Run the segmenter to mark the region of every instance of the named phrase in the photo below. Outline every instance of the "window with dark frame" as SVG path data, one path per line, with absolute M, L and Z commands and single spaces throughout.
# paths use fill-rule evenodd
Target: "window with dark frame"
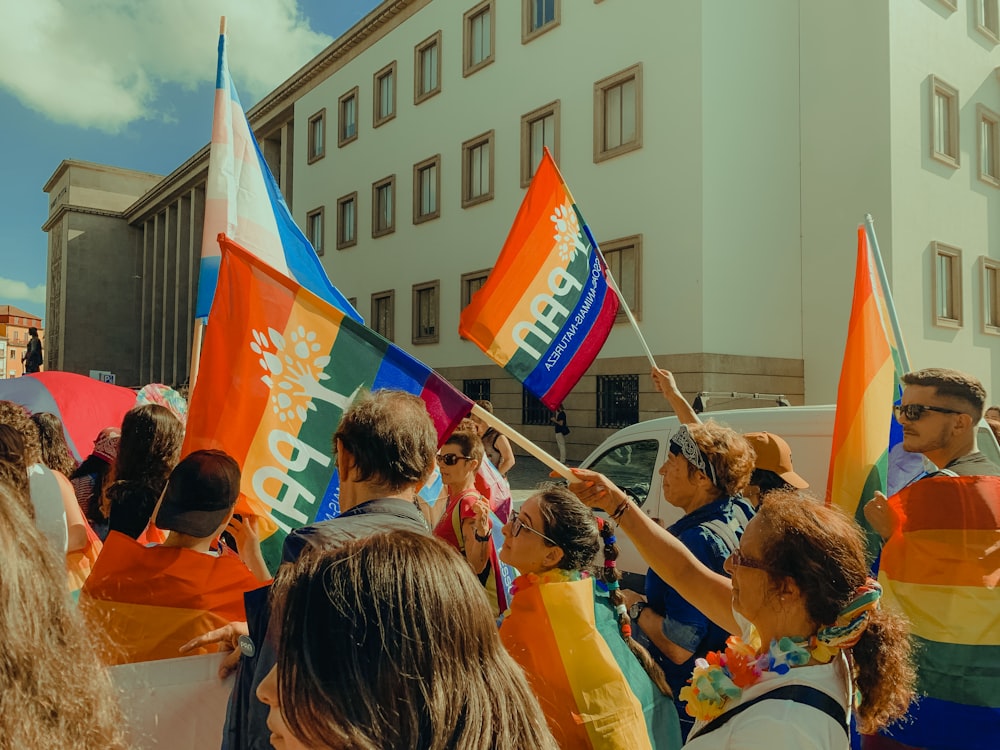
M 437 343 L 440 337 L 439 330 L 439 299 L 440 281 L 433 281 L 413 286 L 413 304 L 412 319 L 413 323 L 412 342 L 418 344 Z
M 598 375 L 597 382 L 596 426 L 600 428 L 621 428 L 639 422 L 638 398 L 639 390 L 639 375 Z
M 337 249 L 340 250 L 357 245 L 357 191 L 338 199 L 337 206 Z
M 461 306 L 463 310 L 471 301 L 474 294 L 481 289 L 486 282 L 489 274 L 492 269 L 479 270 L 461 275 Z
M 559 25 L 561 13 L 561 0 L 522 0 L 522 44 L 526 43 Z
M 462 150 L 463 177 L 462 184 L 462 208 L 469 207 L 494 199 L 494 176 L 493 172 L 494 154 L 494 130 L 487 133 L 483 134 L 463 143 Z
M 391 120 L 396 116 L 396 75 L 397 63 L 394 61 L 374 75 L 374 81 L 373 104 L 374 108 L 373 121 L 373 127 L 378 127 Z
M 559 124 L 560 102 L 556 100 L 521 117 L 521 187 L 527 187 L 535 173 L 543 155 L 543 148 L 548 147 L 554 159 L 558 164 L 559 154 Z
M 594 161 L 599 162 L 642 147 L 642 67 L 641 63 L 599 81 L 595 85 Z
M 994 335 L 1000 335 L 1000 260 L 981 256 L 981 263 L 983 306 L 983 332 Z
M 938 242 L 932 243 L 934 264 L 932 278 L 933 278 L 934 312 L 933 321 L 935 325 L 950 328 L 960 328 L 963 324 L 962 267 L 961 265 L 961 249 Z
M 373 184 L 372 189 L 372 237 L 376 238 L 395 232 L 395 174 Z
M 441 47 L 441 40 L 442 32 L 439 30 L 433 35 L 419 44 L 415 49 L 415 55 L 414 68 L 415 72 L 414 89 L 414 103 L 418 104 L 440 92 L 441 88 L 440 71 Z
M 493 62 L 495 41 L 493 15 L 495 7 L 495 0 L 486 0 L 466 12 L 464 16 L 463 55 L 463 77 L 470 75 Z
M 357 139 L 358 135 L 358 86 L 341 96 L 338 102 L 338 147 L 341 147 Z
M 418 224 L 440 217 L 440 153 L 415 165 L 413 175 L 413 223 Z
M 951 167 L 957 168 L 960 164 L 959 141 L 959 103 L 958 90 L 934 76 L 931 76 L 931 116 L 932 120 L 931 135 L 931 157 Z
M 308 237 L 309 241 L 318 256 L 323 256 L 325 253 L 324 240 L 324 221 L 325 207 L 320 207 L 307 213 L 307 221 Z
M 551 425 L 550 420 L 552 413 L 534 394 L 522 386 L 522 425 Z
M 324 108 L 308 119 L 308 152 L 307 163 L 311 164 L 325 156 L 325 140 L 326 127 L 325 116 L 326 110 Z
M 389 341 L 394 341 L 394 289 L 372 294 L 371 299 L 371 328 Z
M 600 246 L 608 266 L 609 272 L 618 285 L 629 308 L 637 320 L 641 319 L 642 300 L 641 291 L 642 276 L 641 271 L 641 255 L 642 235 L 634 235 L 628 237 L 602 242 Z M 615 323 L 628 320 L 624 309 L 620 309 Z
M 462 393 L 473 401 L 484 400 L 491 401 L 491 379 L 487 378 L 481 379 L 463 379 Z

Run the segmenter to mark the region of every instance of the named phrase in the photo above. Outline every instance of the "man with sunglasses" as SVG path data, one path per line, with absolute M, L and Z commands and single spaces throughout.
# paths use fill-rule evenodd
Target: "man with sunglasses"
M 739 495 L 747 486 L 754 467 L 754 452 L 743 436 L 709 419 L 706 423 L 682 425 L 669 441 L 669 457 L 660 469 L 665 499 L 686 513 L 668 528 L 701 562 L 723 575 L 725 562 L 735 548 L 754 510 L 747 500 Z M 625 589 L 622 593 L 630 607 L 629 616 L 639 626 L 633 630 L 633 636 L 646 647 L 662 669 L 676 699 L 688 681 L 696 659 L 704 657 L 707 652 L 724 648 L 728 634 L 682 597 L 650 569 L 647 573 L 644 597 Z M 677 702 L 682 734 L 685 738 L 694 721 Z

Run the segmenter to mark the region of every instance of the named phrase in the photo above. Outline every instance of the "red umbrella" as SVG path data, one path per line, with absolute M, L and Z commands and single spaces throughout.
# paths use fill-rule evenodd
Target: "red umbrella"
M 106 383 L 74 373 L 53 371 L 38 373 L 0 381 L 0 399 L 20 404 L 32 413 L 47 412 L 57 415 L 63 423 L 70 450 L 81 460 L 89 455 L 94 441 L 101 429 L 111 426 L 120 427 L 124 414 L 136 405 L 136 393 L 130 389 Z

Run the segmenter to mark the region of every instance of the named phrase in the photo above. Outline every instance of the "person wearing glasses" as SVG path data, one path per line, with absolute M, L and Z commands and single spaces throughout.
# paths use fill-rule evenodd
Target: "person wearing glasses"
M 619 530 L 628 534 L 651 567 L 683 596 L 732 635 L 722 648 L 696 663 L 689 685 L 680 691 L 688 713 L 697 720 L 684 747 L 692 749 L 739 748 L 846 750 L 850 745 L 848 730 L 852 712 L 861 731 L 872 732 L 907 714 L 915 681 L 908 624 L 899 614 L 881 606 L 881 587 L 869 577 L 864 534 L 856 522 L 838 509 L 815 501 L 803 502 L 803 494 L 777 490 L 767 495 L 724 565 L 730 578 L 707 567 L 678 539 L 641 512 L 623 491 L 600 473 L 574 469 L 578 481 L 569 486 L 586 506 L 598 508 L 619 519 Z
M 667 529 L 708 568 L 722 575 L 725 560 L 736 545 L 754 511 L 748 500 L 739 495 L 748 485 L 755 463 L 754 451 L 742 435 L 713 421 L 682 426 L 669 440 L 669 457 L 659 470 L 663 484 L 663 496 L 686 514 Z M 626 589 L 623 593 L 630 608 L 630 615 L 637 625 L 636 638 L 648 649 L 664 672 L 677 702 L 682 734 L 686 736 L 694 724 L 677 696 L 689 678 L 696 659 L 724 647 L 727 633 L 652 569 L 646 574 L 645 597 Z
M 521 572 L 514 582 L 514 596 L 500 626 L 500 639 L 527 676 L 560 748 L 581 749 L 679 748 L 681 741 L 677 715 L 662 673 L 645 649 L 631 637 L 633 630 L 620 590 L 614 523 L 599 519 L 564 487 L 551 486 L 529 497 L 501 529 L 505 538 L 499 558 Z M 603 546 L 603 560 L 594 561 Z
M 500 616 L 506 607 L 506 598 L 499 570 L 496 549 L 491 532 L 490 508 L 488 500 L 475 487 L 476 473 L 484 456 L 483 442 L 474 431 L 458 429 L 449 437 L 436 456 L 443 483 L 448 493 L 447 506 L 433 533 L 461 553 L 483 585 L 495 615 Z

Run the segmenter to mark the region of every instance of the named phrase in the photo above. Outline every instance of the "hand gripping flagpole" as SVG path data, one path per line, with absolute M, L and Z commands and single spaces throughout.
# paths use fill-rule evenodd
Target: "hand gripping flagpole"
M 568 481 L 574 483 L 577 479 L 570 469 L 535 443 L 477 404 L 473 408 L 471 414 L 510 439 L 523 448 L 529 453 Z

